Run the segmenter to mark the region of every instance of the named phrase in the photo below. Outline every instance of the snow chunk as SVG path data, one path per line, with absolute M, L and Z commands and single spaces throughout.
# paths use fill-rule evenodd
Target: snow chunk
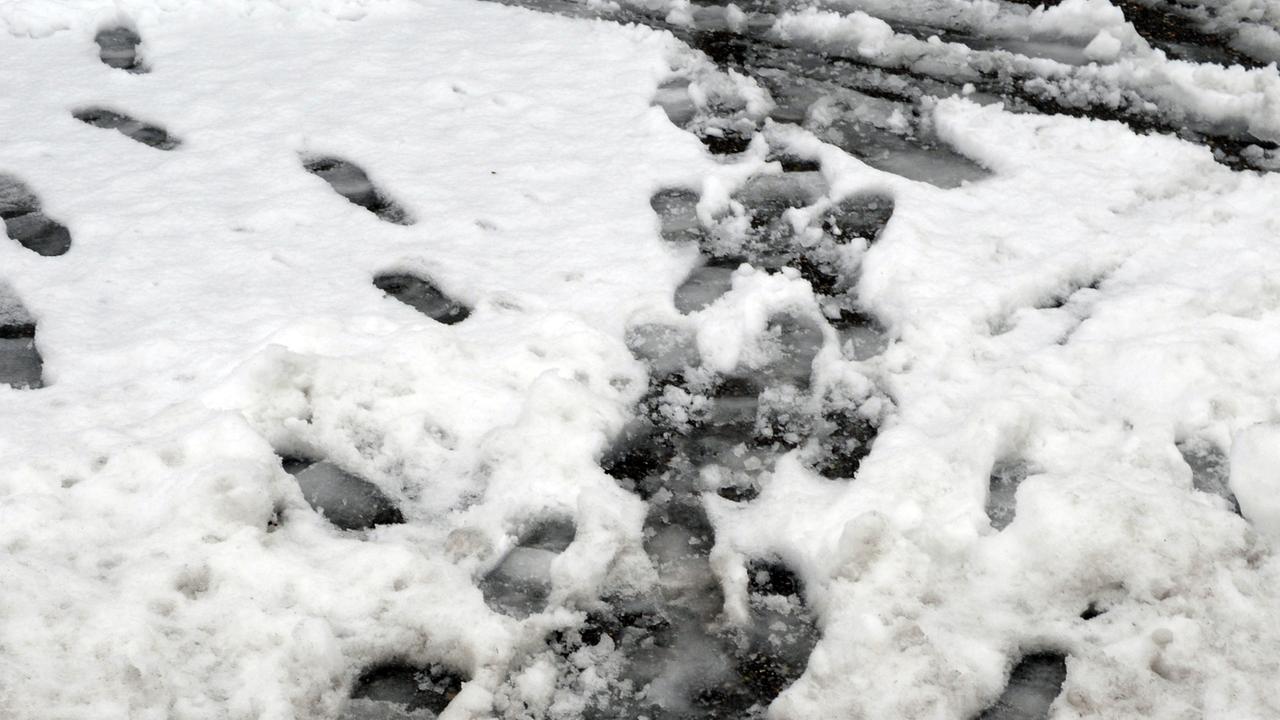
M 1260 531 L 1275 540 L 1280 541 L 1280 424 L 1258 424 L 1235 436 L 1230 457 L 1230 487 L 1238 502 L 1242 514 Z
M 1084 49 L 1085 56 L 1092 61 L 1101 62 L 1111 62 L 1117 58 L 1122 48 L 1123 43 L 1106 30 L 1101 30 Z

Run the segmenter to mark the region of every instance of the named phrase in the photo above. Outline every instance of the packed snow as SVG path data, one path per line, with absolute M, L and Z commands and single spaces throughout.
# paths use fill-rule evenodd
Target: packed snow
M 31 719 L 767 720 L 1280 717 L 1280 283 L 1280 12 L 1269 2 L 869 0 L 724 4 L 663 0 L 292 0 L 165 3 L 148 0 L 0 0 L 0 718 Z

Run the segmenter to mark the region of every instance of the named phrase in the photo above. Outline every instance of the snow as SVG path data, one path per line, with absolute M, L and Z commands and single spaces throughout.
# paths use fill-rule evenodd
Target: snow
M 16 718 L 554 718 L 638 716 L 643 708 L 780 719 L 997 717 L 1001 702 L 1062 718 L 1278 717 L 1280 507 L 1276 506 L 1280 332 L 1279 175 L 1228 169 L 1204 146 L 1108 121 L 1026 113 L 963 94 L 919 102 L 817 91 L 772 99 L 759 77 L 717 70 L 667 32 L 463 0 L 175 3 L 40 0 L 0 4 L 0 194 L 7 236 L 0 249 L 0 716 Z M 943 0 L 904 4 L 873 0 L 782 14 L 768 36 L 801 48 L 830 47 L 955 84 L 1001 68 L 1038 78 L 1049 93 L 1134 93 L 1169 122 L 1278 137 L 1276 67 L 1233 68 L 1172 60 L 1138 42 L 1110 2 L 1070 0 L 1048 9 Z M 1099 64 L 1074 65 L 1000 50 L 1002 41 L 1075 43 Z M 35 251 L 9 223 L 20 213 L 66 230 L 62 253 Z M 899 33 L 893 23 L 909 19 L 996 42 L 992 51 Z M 1244 37 L 1275 19 L 1219 2 L 1223 27 Z M 721 12 L 724 28 L 760 28 L 758 16 Z M 698 137 L 737 149 L 715 157 Z
M 1280 534 L 1280 496 L 1277 492 L 1280 487 L 1280 445 L 1276 444 L 1280 437 L 1280 432 L 1274 424 L 1259 424 L 1241 431 L 1233 440 L 1230 468 L 1230 486 L 1240 504 L 1240 511 L 1261 532 L 1273 538 Z
M 1091 60 L 1099 62 L 1110 62 L 1115 60 L 1119 55 L 1122 48 L 1122 41 L 1106 30 L 1102 30 L 1091 40 L 1084 50 L 1084 54 Z

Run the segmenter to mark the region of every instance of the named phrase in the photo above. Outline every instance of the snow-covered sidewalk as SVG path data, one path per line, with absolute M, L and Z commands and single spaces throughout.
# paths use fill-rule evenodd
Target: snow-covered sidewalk
M 1052 657 L 1066 669 L 1052 718 L 1280 718 L 1280 371 L 1280 175 L 1230 169 L 1205 146 L 1096 119 L 1013 112 L 972 92 L 920 103 L 922 118 L 844 95 L 805 107 L 803 128 L 779 121 L 783 98 L 758 78 L 719 69 L 666 31 L 464 0 L 182 3 L 0 1 L 0 280 L 0 420 L 0 717 L 22 719 L 395 718 L 541 718 L 717 717 L 716 703 L 776 719 L 973 718 L 997 700 L 1023 657 Z M 1139 53 L 1097 73 L 1150 89 L 1201 128 L 1276 128 L 1277 67 L 1195 70 Z M 397 668 L 430 668 L 441 706 L 396 710 L 375 687 Z M 946 150 L 946 181 L 892 163 Z M 698 138 L 745 132 L 739 154 L 712 155 Z M 98 47 L 98 31 L 121 27 L 124 50 Z M 886 155 L 855 156 L 840 143 L 874 142 Z M 1216 106 L 1206 87 L 1239 99 Z

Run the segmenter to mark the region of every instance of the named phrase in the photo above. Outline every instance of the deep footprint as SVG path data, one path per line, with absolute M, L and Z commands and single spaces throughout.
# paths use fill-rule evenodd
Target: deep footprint
M 399 524 L 405 521 L 400 509 L 376 485 L 349 473 L 328 461 L 310 462 L 298 458 L 284 457 L 281 465 L 295 477 L 308 504 L 338 528 L 345 530 L 366 530 L 378 525 Z
M 389 223 L 408 226 L 414 224 L 414 219 L 400 206 L 375 187 L 364 170 L 350 161 L 332 156 L 308 156 L 303 158 L 303 166 L 309 172 L 323 179 L 339 194 L 351 202 L 368 210 L 384 221 Z
M 979 716 L 977 720 L 1048 720 L 1050 707 L 1060 693 L 1067 674 L 1065 654 L 1051 652 L 1026 655 L 1012 670 L 1007 685 L 1000 698 Z
M 17 389 L 37 389 L 43 387 L 42 372 L 42 359 L 35 345 L 36 322 L 8 286 L 0 283 L 0 384 L 12 386 Z
M 1018 487 L 1030 473 L 1029 465 L 1019 460 L 1000 460 L 994 466 L 990 475 L 988 492 L 985 510 L 992 528 L 998 531 L 1005 529 L 1016 517 L 1016 492 Z
M 103 63 L 113 68 L 125 70 L 131 73 L 140 74 L 150 72 L 138 56 L 137 47 L 141 42 L 141 38 L 136 31 L 124 26 L 119 26 L 100 30 L 94 38 L 100 49 L 99 56 Z
M 67 252 L 71 246 L 72 240 L 69 230 L 43 213 L 39 199 L 22 181 L 10 175 L 0 174 L 0 218 L 3 222 L 6 234 L 29 250 L 46 257 L 58 256 Z
M 537 524 L 521 536 L 517 544 L 492 571 L 485 576 L 479 585 L 487 605 L 495 611 L 517 618 L 523 618 L 545 610 L 551 588 L 551 562 L 572 543 L 576 531 L 573 522 L 562 519 L 552 519 Z
M 98 107 L 92 107 L 73 111 L 73 117 L 82 122 L 100 128 L 116 130 L 127 137 L 150 147 L 165 151 L 171 151 L 180 146 L 181 141 L 172 136 L 162 127 L 149 124 L 122 113 Z
M 373 281 L 374 286 L 398 300 L 412 307 L 427 316 L 443 324 L 450 325 L 463 321 L 470 315 L 470 309 L 465 305 L 447 296 L 428 280 L 414 275 L 398 273 L 376 275 Z
M 458 694 L 466 680 L 464 676 L 442 665 L 435 664 L 423 667 L 400 663 L 388 663 L 368 669 L 357 680 L 351 694 L 351 699 L 342 716 L 342 720 L 434 720 Z

